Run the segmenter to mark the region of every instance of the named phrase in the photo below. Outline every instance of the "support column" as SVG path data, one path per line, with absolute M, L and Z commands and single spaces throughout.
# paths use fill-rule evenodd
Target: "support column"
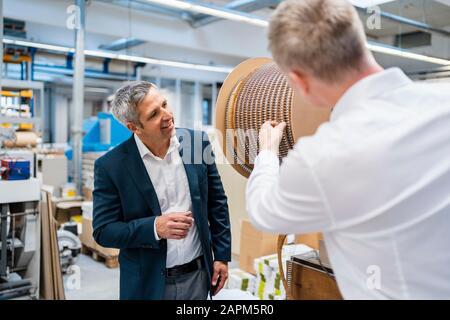
M 72 112 L 71 135 L 73 155 L 72 161 L 73 167 L 73 182 L 76 184 L 79 194 L 81 194 L 82 180 L 81 174 L 82 164 L 82 140 L 83 136 L 82 129 L 84 102 L 84 81 L 85 59 L 84 53 L 85 31 L 85 0 L 74 0 L 77 7 L 77 14 L 79 14 L 79 19 L 76 19 L 75 33 L 76 39 L 75 50 L 75 61 L 73 77 L 73 97 Z

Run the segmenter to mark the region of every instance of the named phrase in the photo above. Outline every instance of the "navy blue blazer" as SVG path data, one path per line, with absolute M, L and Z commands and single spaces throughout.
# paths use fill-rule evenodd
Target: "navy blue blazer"
M 95 162 L 95 178 L 93 196 L 94 207 L 93 216 L 93 237 L 100 246 L 120 249 L 119 259 L 120 265 L 120 299 L 162 299 L 165 288 L 165 276 L 167 243 L 164 239 L 157 241 L 154 235 L 154 220 L 161 212 L 157 195 L 140 156 L 134 137 L 129 139 L 104 155 Z M 213 261 L 231 261 L 231 235 L 227 200 L 220 177 L 215 164 L 211 145 L 205 133 L 186 129 L 177 129 L 176 133 L 180 143 L 180 152 L 187 175 L 192 202 L 194 219 L 199 233 L 209 280 L 211 282 Z

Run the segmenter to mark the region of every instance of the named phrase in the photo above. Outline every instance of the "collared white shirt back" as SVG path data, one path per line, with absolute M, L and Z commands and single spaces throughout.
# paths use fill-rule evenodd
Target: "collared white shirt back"
M 290 233 L 303 233 L 323 231 L 328 253 L 342 294 L 348 299 L 450 299 L 450 171 L 450 84 L 413 83 L 399 69 L 393 68 L 363 79 L 350 88 L 335 106 L 330 122 L 321 125 L 315 135 L 300 139 L 279 168 L 278 159 L 272 152 L 262 152 L 258 157 L 247 187 L 247 207 L 252 222 L 263 230 Z

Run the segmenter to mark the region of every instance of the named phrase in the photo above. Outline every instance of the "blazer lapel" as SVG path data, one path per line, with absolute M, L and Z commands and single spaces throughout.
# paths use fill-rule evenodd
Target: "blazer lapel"
M 133 135 L 129 141 L 127 159 L 126 166 L 138 189 L 152 212 L 153 215 L 161 215 L 161 211 L 158 200 L 156 192 L 139 153 L 136 143 Z

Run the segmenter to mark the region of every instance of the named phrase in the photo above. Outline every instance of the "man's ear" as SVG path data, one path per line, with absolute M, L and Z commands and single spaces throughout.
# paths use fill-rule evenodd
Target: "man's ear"
M 293 89 L 299 90 L 302 95 L 308 95 L 310 91 L 310 88 L 308 79 L 306 75 L 298 71 L 293 70 L 288 72 L 288 77 L 290 82 Z
M 130 122 L 128 122 L 126 126 L 128 129 L 134 133 L 139 134 L 140 132 L 138 127 L 134 124 Z

